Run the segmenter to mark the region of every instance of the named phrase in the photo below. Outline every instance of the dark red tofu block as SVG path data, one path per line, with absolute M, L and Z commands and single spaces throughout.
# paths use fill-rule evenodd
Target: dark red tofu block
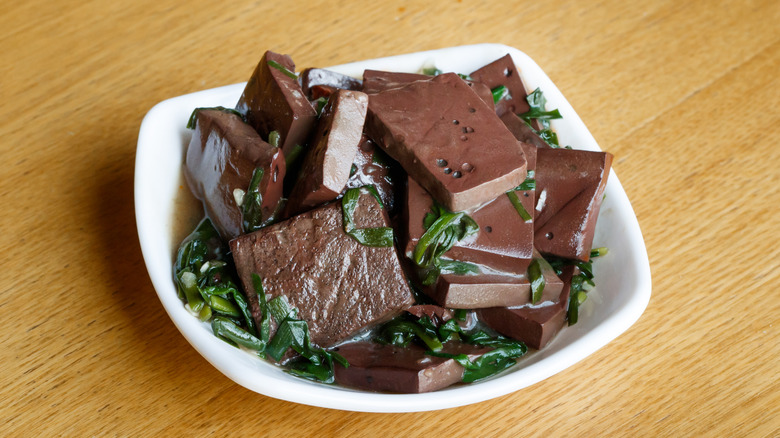
M 565 268 L 560 277 L 563 282 L 563 286 L 554 302 L 545 302 L 539 305 L 514 308 L 499 307 L 479 310 L 478 315 L 481 321 L 500 333 L 504 335 L 523 342 L 528 346 L 535 349 L 541 349 L 558 333 L 565 323 L 572 276 L 574 268 L 570 266 Z
M 363 91 L 369 94 L 374 94 L 378 92 L 394 88 L 399 88 L 412 82 L 421 80 L 425 81 L 433 78 L 433 76 L 413 73 L 392 72 L 372 70 L 365 70 L 364 74 Z M 463 81 L 471 87 L 478 96 L 490 107 L 494 107 L 494 103 L 491 90 L 485 84 L 468 80 Z
M 296 145 L 303 146 L 305 141 L 317 118 L 317 113 L 304 94 L 296 78 L 294 78 L 295 65 L 289 56 L 266 51 L 248 82 L 235 108 L 245 114 L 249 123 L 266 139 L 271 131 L 278 131 L 281 141 L 280 145 L 286 157 Z
M 448 321 L 453 318 L 453 313 L 451 310 L 435 305 L 426 304 L 422 305 L 414 305 L 405 311 L 418 318 L 428 317 L 437 327 L 441 323 Z
M 237 203 L 248 189 L 252 175 L 256 168 L 262 168 L 264 172 L 259 188 L 262 198 L 261 210 L 264 219 L 270 217 L 275 211 L 282 195 L 282 183 L 286 170 L 284 158 L 279 148 L 274 147 L 262 140 L 255 130 L 244 122 L 237 115 L 217 110 L 201 110 L 197 112 L 195 129 L 187 151 L 185 166 L 185 174 L 189 185 L 195 196 L 202 200 L 206 211 L 223 239 L 229 240 L 243 233 L 241 206 Z
M 504 113 L 500 118 L 516 139 L 522 142 L 531 144 L 538 148 L 550 148 L 551 146 L 547 143 L 527 124 L 519 117 L 513 113 Z
M 518 213 L 508 195 L 500 194 L 497 198 L 468 213 L 480 227 L 477 235 L 460 241 L 444 254 L 445 258 L 484 265 L 494 270 L 517 274 L 524 274 L 533 255 L 533 221 L 526 222 Z M 406 209 L 405 215 L 407 221 L 405 254 L 410 257 L 417 243 L 424 233 L 423 220 L 433 205 L 433 198 L 419 185 L 412 178 L 408 178 Z M 529 214 L 533 213 L 534 203 L 531 191 L 516 191 L 518 199 Z
M 461 275 L 447 274 L 440 275 L 436 283 L 423 289 L 425 293 L 441 306 L 456 309 L 479 309 L 499 306 L 502 307 L 521 306 L 531 302 L 531 287 L 527 274 L 514 276 L 493 274 Z M 556 300 L 563 284 L 551 268 L 543 268 L 543 275 L 546 283 L 540 302 Z
M 339 73 L 324 69 L 316 68 L 307 68 L 301 72 L 300 77 L 302 89 L 307 98 L 313 101 L 321 97 L 327 97 L 338 89 L 354 90 L 358 91 L 362 89 L 362 81 L 358 79 Z
M 298 178 L 289 197 L 287 208 L 288 216 L 304 211 L 334 199 L 343 191 L 350 176 L 350 172 L 362 136 L 369 96 L 359 91 L 339 90 L 332 94 L 323 110 L 309 143 L 308 149 Z
M 230 244 L 238 274 L 244 287 L 255 321 L 262 317 L 251 275 L 257 273 L 262 279 L 265 292 L 269 300 L 283 294 L 291 305 L 299 310 L 298 316 L 308 323 L 312 343 L 326 347 L 343 340 L 368 326 L 391 319 L 413 304 L 413 298 L 402 270 L 394 247 L 368 247 L 359 243 L 343 231 L 341 203 L 333 203 L 232 240 Z M 367 193 L 360 196 L 354 215 L 354 222 L 357 228 L 388 227 L 387 215 L 373 196 Z
M 544 254 L 585 261 L 589 259 L 597 220 L 613 157 L 610 153 L 579 150 L 552 149 L 537 149 L 536 190 L 537 202 L 535 224 L 535 247 Z
M 394 163 L 386 155 L 369 137 L 364 134 L 361 139 L 353 164 L 355 169 L 351 174 L 347 183 L 345 189 L 356 188 L 368 185 L 371 185 L 375 187 L 382 201 L 389 212 L 394 212 L 396 201 L 396 191 L 395 182 L 398 178 L 393 168 Z
M 514 137 L 490 108 L 457 75 L 448 73 L 437 76 L 428 81 L 416 81 L 402 87 L 386 90 L 370 96 L 366 129 L 368 134 L 443 206 L 451 211 L 461 211 L 476 207 L 519 185 L 526 178 L 526 162 L 522 149 Z
M 518 71 L 510 55 L 507 55 L 469 74 L 473 80 L 485 84 L 490 90 L 502 85 L 506 87 L 509 93 L 509 97 L 498 101 L 495 107 L 497 115 L 501 116 L 506 113 L 517 114 L 521 114 L 531 110 L 526 98 L 528 93 L 525 87 Z
M 413 345 L 405 348 L 366 342 L 344 344 L 335 350 L 349 362 L 349 367 L 345 368 L 339 364 L 334 365 L 335 382 L 344 386 L 372 391 L 378 391 L 400 393 L 421 393 L 434 391 L 445 388 L 461 381 L 464 373 L 464 368 L 452 359 L 426 355 L 423 348 Z M 441 350 L 451 354 L 467 354 L 471 360 L 491 349 L 450 342 Z
M 402 87 L 416 81 L 428 81 L 434 78 L 432 76 L 414 73 L 393 72 L 374 70 L 364 70 L 363 77 L 363 92 L 369 94 L 373 94 L 390 89 Z

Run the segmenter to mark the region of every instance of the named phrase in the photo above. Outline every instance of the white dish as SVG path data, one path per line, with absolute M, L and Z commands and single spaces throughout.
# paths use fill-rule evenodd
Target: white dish
M 184 127 L 193 108 L 216 106 L 234 107 L 245 85 L 235 84 L 168 99 L 154 106 L 145 117 L 140 128 L 135 169 L 135 208 L 140 243 L 149 275 L 163 305 L 176 326 L 197 351 L 227 377 L 250 390 L 275 398 L 315 406 L 346 410 L 374 412 L 411 412 L 450 408 L 479 402 L 507 394 L 545 379 L 575 364 L 611 341 L 630 327 L 641 315 L 649 302 L 651 283 L 648 256 L 634 211 L 614 171 L 610 174 L 593 245 L 609 247 L 609 254 L 594 262 L 597 287 L 580 309 L 579 323 L 564 329 L 545 349 L 522 358 L 518 365 L 496 377 L 476 384 L 454 386 L 441 391 L 423 394 L 382 394 L 359 391 L 312 382 L 289 375 L 279 368 L 216 338 L 206 324 L 201 323 L 187 311 L 177 295 L 172 278 L 172 262 L 177 245 L 172 241 L 173 201 L 179 189 L 183 155 L 192 133 Z M 552 122 L 562 144 L 588 150 L 600 150 L 595 140 L 563 95 L 535 62 L 517 49 L 497 44 L 479 44 L 390 57 L 336 66 L 329 69 L 358 77 L 367 69 L 416 72 L 424 65 L 433 64 L 441 70 L 468 73 L 508 53 L 511 55 L 529 89 L 541 88 L 547 99 L 548 109 L 558 108 L 564 119 Z

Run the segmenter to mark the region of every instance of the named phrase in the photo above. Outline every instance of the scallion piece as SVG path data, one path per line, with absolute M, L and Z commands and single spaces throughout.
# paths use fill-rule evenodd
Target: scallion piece
M 389 247 L 393 246 L 393 229 L 389 227 L 365 228 L 357 228 L 354 223 L 354 215 L 360 195 L 365 192 L 370 193 L 377 199 L 381 207 L 383 207 L 379 194 L 373 186 L 366 186 L 364 187 L 348 189 L 342 199 L 342 216 L 343 228 L 346 234 L 347 234 L 363 245 L 373 247 Z
M 261 228 L 265 225 L 262 210 L 263 197 L 259 187 L 264 175 L 264 169 L 258 166 L 253 172 L 248 189 L 243 197 L 243 201 L 241 206 L 242 216 L 242 223 L 245 233 L 253 232 Z
M 268 138 L 268 143 L 273 146 L 278 148 L 279 146 L 280 148 L 281 141 L 281 137 L 278 131 L 274 130 L 269 133 Z
M 529 222 L 533 220 L 533 218 L 524 207 L 522 203 L 517 195 L 516 191 L 512 190 L 506 193 L 509 198 L 511 203 L 517 212 L 525 222 Z
M 541 299 L 545 285 L 545 281 L 541 264 L 540 259 L 534 258 L 528 268 L 528 275 L 531 286 L 531 300 L 532 304 L 538 303 Z
M 256 337 L 241 328 L 229 319 L 224 317 L 217 316 L 212 319 L 211 325 L 213 333 L 221 338 L 223 338 L 253 350 L 262 351 L 265 347 L 265 343 Z
M 606 255 L 608 252 L 608 248 L 604 247 L 598 247 L 600 248 L 595 248 L 591 250 L 590 255 L 591 258 L 600 257 Z
M 287 76 L 295 80 L 299 79 L 298 78 L 297 74 L 291 71 L 281 64 L 273 60 L 269 60 L 268 63 L 269 66 L 274 68 L 280 71 Z
M 541 90 L 538 88 L 528 95 L 526 99 L 530 107 L 529 111 L 518 116 L 528 123 L 533 119 L 537 119 L 544 129 L 549 129 L 549 120 L 563 118 L 557 109 L 550 111 L 545 111 L 546 100 Z
M 494 104 L 497 104 L 500 100 L 505 99 L 510 99 L 511 96 L 507 88 L 503 85 L 499 85 L 491 90 L 492 95 Z

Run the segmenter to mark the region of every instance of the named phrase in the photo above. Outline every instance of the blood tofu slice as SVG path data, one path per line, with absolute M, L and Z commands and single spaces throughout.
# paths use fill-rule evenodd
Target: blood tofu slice
M 308 149 L 297 181 L 289 197 L 288 212 L 295 214 L 335 199 L 343 190 L 350 176 L 350 171 L 357 152 L 363 131 L 368 101 L 367 95 L 359 91 L 339 90 L 332 94 L 323 110 L 309 143 Z
M 316 112 L 304 94 L 294 74 L 295 66 L 290 56 L 267 51 L 261 59 L 246 86 L 235 108 L 245 114 L 249 123 L 266 139 L 272 130 L 280 134 L 280 146 L 287 157 L 297 146 L 303 146 L 306 139 L 317 118 Z
M 456 74 L 446 73 L 427 81 L 416 81 L 402 87 L 390 89 L 370 95 L 366 128 L 369 135 L 441 204 L 451 211 L 460 211 L 469 209 L 491 200 L 520 184 L 526 178 L 526 161 L 521 147 L 491 108 Z
M 499 100 L 496 104 L 496 113 L 500 116 L 506 113 L 519 114 L 529 111 L 530 107 L 526 99 L 528 93 L 517 69 L 510 55 L 507 55 L 469 74 L 473 80 L 484 84 L 491 89 L 504 85 L 509 93 L 509 97 Z
M 537 152 L 536 189 L 537 200 L 535 226 L 535 247 L 542 253 L 566 258 L 588 261 L 595 231 L 595 227 L 612 161 L 612 155 L 608 153 L 565 149 L 549 149 L 539 148 Z
M 337 363 L 334 368 L 335 380 L 339 385 L 374 391 L 385 391 L 399 393 L 421 393 L 439 390 L 462 381 L 465 369 L 453 359 L 433 356 L 426 354 L 426 350 L 415 345 L 401 347 L 365 342 L 356 342 L 338 347 L 336 351 L 349 362 L 349 367 L 344 367 Z M 465 354 L 472 360 L 485 353 L 490 352 L 489 348 L 451 342 L 444 345 L 442 352 L 453 354 Z
M 498 307 L 478 310 L 478 314 L 481 321 L 500 333 L 525 343 L 531 348 L 540 349 L 544 347 L 564 325 L 566 318 L 566 312 L 570 291 L 571 279 L 575 269 L 571 266 L 567 266 L 559 277 L 563 285 L 554 301 L 546 302 L 536 306 L 528 306 L 513 308 Z
M 252 274 L 260 275 L 268 299 L 283 295 L 299 311 L 298 316 L 309 324 L 311 342 L 324 348 L 345 339 L 366 327 L 390 319 L 412 305 L 413 298 L 400 266 L 394 247 L 370 247 L 362 245 L 344 232 L 342 222 L 342 209 L 340 203 L 334 203 L 308 212 L 232 240 L 230 244 L 238 274 L 245 289 L 253 316 L 258 323 L 262 316 L 252 281 Z M 359 228 L 375 228 L 388 226 L 387 216 L 372 194 L 365 193 L 360 196 L 354 215 L 354 224 Z
M 268 219 L 275 211 L 282 195 L 282 184 L 286 170 L 284 158 L 279 148 L 274 147 L 262 140 L 255 130 L 244 122 L 237 115 L 217 110 L 201 110 L 197 113 L 194 134 L 188 147 L 185 165 L 185 174 L 189 185 L 195 196 L 202 200 L 206 211 L 223 239 L 229 240 L 243 233 L 241 207 L 237 201 L 241 201 L 248 188 L 255 169 L 262 169 L 263 173 L 258 189 L 262 196 L 261 213 L 263 220 Z
M 446 258 L 483 265 L 493 270 L 521 275 L 525 273 L 533 254 L 533 223 L 521 217 L 508 195 L 502 194 L 495 199 L 485 204 L 478 209 L 469 213 L 470 217 L 479 225 L 478 235 L 458 242 L 442 256 Z M 407 230 L 405 253 L 410 256 L 425 231 L 423 221 L 426 214 L 432 210 L 433 198 L 413 178 L 408 178 L 406 206 Z M 530 215 L 533 210 L 533 200 L 529 191 L 515 191 L 516 198 Z

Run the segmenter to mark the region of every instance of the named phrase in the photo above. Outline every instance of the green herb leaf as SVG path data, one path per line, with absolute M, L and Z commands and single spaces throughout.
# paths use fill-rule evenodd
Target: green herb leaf
M 261 339 L 266 343 L 269 341 L 270 335 L 271 316 L 268 307 L 267 299 L 263 289 L 261 276 L 253 272 L 252 277 L 253 285 L 258 298 L 259 306 L 262 312 L 262 316 L 260 326 L 258 329 L 258 333 Z
M 413 261 L 420 267 L 428 267 L 444 253 L 450 249 L 455 243 L 469 236 L 477 233 L 479 228 L 475 221 L 463 212 L 453 213 L 434 206 L 434 213 L 440 214 L 430 225 L 420 239 L 415 247 L 413 254 Z M 426 216 L 426 221 L 430 221 L 430 217 Z
M 500 85 L 492 89 L 491 91 L 494 103 L 497 104 L 500 100 L 505 99 L 510 99 L 511 97 L 508 89 L 504 85 Z
M 319 117 L 322 113 L 322 111 L 326 105 L 328 101 L 328 98 L 323 96 L 324 97 L 320 97 L 312 103 L 316 111 L 317 116 Z
M 540 260 L 541 259 L 534 258 L 528 268 L 528 276 L 531 283 L 531 301 L 533 305 L 540 301 L 545 285 L 545 281 Z
M 517 194 L 515 190 L 511 190 L 505 194 L 509 197 L 511 203 L 517 212 L 525 222 L 529 222 L 533 220 L 533 218 L 524 207 Z
M 342 220 L 345 233 L 349 235 L 363 245 L 373 247 L 389 247 L 393 246 L 393 229 L 390 227 L 366 228 L 357 228 L 354 224 L 354 215 L 361 193 L 371 193 L 377 200 L 382 208 L 384 207 L 377 191 L 373 186 L 366 186 L 358 188 L 352 188 L 346 191 L 342 199 Z
M 533 119 L 537 119 L 544 129 L 549 129 L 549 120 L 562 118 L 562 117 L 557 109 L 550 111 L 545 111 L 546 100 L 541 90 L 538 88 L 528 95 L 526 99 L 530 107 L 529 111 L 518 116 L 528 123 Z
M 265 343 L 256 337 L 241 328 L 229 319 L 219 316 L 217 316 L 212 319 L 211 324 L 212 330 L 215 335 L 221 338 L 254 350 L 261 351 L 265 348 Z
M 439 69 L 434 66 L 430 66 L 428 67 L 424 67 L 422 70 L 422 74 L 431 76 L 435 76 L 439 75 L 443 73 L 442 70 Z
M 269 133 L 268 138 L 268 143 L 272 146 L 276 147 L 280 147 L 281 141 L 281 137 L 278 131 L 274 130 Z
M 284 74 L 292 79 L 297 80 L 298 78 L 297 74 L 291 71 L 281 64 L 273 60 L 268 60 L 270 61 L 267 61 L 269 66 L 274 68 L 280 71 Z
M 261 228 L 265 225 L 262 213 L 262 206 L 263 198 L 259 188 L 260 183 L 264 176 L 264 169 L 258 166 L 253 172 L 248 189 L 245 194 L 241 205 L 242 217 L 242 225 L 245 233 L 249 233 L 257 230 Z

